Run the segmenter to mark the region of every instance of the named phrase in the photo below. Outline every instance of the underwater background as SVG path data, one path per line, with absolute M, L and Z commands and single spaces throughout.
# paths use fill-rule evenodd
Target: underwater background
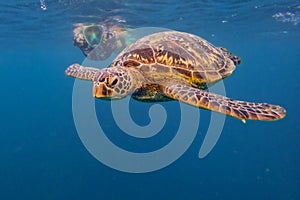
M 1 1 L 0 6 L 0 54 L 1 67 L 0 80 L 1 84 L 0 147 L 0 199 L 146 199 L 283 199 L 296 200 L 300 199 L 300 112 L 299 108 L 300 84 L 300 2 L 288 0 L 209 1 L 149 0 L 142 1 L 126 0 L 79 0 L 27 1 L 18 0 L 14 1 Z M 245 125 L 239 120 L 227 116 L 219 141 L 211 152 L 203 159 L 198 159 L 198 153 L 208 127 L 211 112 L 206 110 L 200 111 L 199 129 L 193 142 L 186 152 L 176 161 L 163 169 L 147 173 L 126 173 L 111 168 L 101 163 L 90 154 L 78 136 L 74 123 L 72 112 L 72 95 L 74 79 L 65 76 L 64 69 L 72 63 L 82 63 L 85 58 L 78 48 L 73 45 L 73 24 L 87 22 L 100 22 L 109 19 L 132 28 L 149 27 L 162 27 L 192 33 L 204 38 L 217 46 L 223 46 L 242 58 L 242 63 L 231 76 L 224 80 L 227 96 L 236 99 L 251 101 L 267 102 L 280 105 L 286 108 L 287 116 L 282 120 L 271 122 L 248 121 Z M 163 130 L 158 136 L 148 140 L 135 139 L 123 133 L 115 123 L 111 113 L 109 101 L 96 100 L 96 110 L 106 134 L 113 142 L 124 149 L 137 152 L 148 152 L 162 147 L 174 138 L 180 119 L 180 112 L 177 101 L 160 103 L 166 108 L 168 118 Z M 146 125 L 150 122 L 148 114 L 151 104 L 131 101 L 130 113 L 137 124 Z

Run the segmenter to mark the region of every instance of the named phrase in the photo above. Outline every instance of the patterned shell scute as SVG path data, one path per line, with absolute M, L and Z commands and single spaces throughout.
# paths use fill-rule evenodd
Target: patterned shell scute
M 182 76 L 195 85 L 203 83 L 212 83 L 217 81 L 230 75 L 235 68 L 233 61 L 223 55 L 223 51 L 219 48 L 214 46 L 205 40 L 197 36 L 186 33 L 174 31 L 170 31 L 166 32 L 161 32 L 146 36 L 136 41 L 122 51 L 112 64 L 112 66 L 134 67 L 139 68 L 149 68 L 150 73 L 150 65 L 156 65 L 156 68 L 166 69 L 175 74 Z

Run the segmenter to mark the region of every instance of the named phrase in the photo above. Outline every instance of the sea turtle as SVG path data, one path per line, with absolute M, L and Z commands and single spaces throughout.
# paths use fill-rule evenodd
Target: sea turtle
M 167 31 L 151 34 L 137 40 L 123 50 L 112 63 L 108 68 L 99 69 L 88 67 L 84 67 L 78 64 L 72 64 L 65 71 L 66 75 L 81 79 L 93 81 L 93 94 L 95 98 L 115 99 L 119 99 L 131 94 L 134 99 L 142 101 L 155 101 L 178 100 L 194 106 L 218 112 L 240 119 L 244 122 L 247 120 L 275 120 L 283 118 L 286 113 L 285 109 L 279 106 L 265 103 L 254 103 L 235 100 L 216 94 L 210 92 L 205 89 L 214 83 L 230 75 L 235 70 L 235 65 L 240 64 L 240 58 L 234 55 L 224 48 L 214 46 L 205 40 L 195 35 L 183 32 L 173 31 Z
M 73 38 L 74 45 L 80 48 L 84 55 L 93 60 L 104 60 L 108 58 L 113 52 L 122 49 L 126 46 L 126 40 L 125 38 L 127 34 L 129 29 L 120 25 L 116 24 L 108 23 L 76 23 L 73 32 L 74 35 Z

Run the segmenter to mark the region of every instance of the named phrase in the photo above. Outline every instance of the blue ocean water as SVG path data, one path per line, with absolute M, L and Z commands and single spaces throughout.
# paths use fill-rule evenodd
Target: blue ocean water
M 300 199 L 300 130 L 299 126 L 300 54 L 300 2 L 283 0 L 273 1 L 240 1 L 236 0 L 224 1 L 168 1 L 95 0 L 21 1 L 0 2 L 0 27 L 1 71 L 0 75 L 1 89 L 0 164 L 0 199 L 7 199 L 183 199 L 284 199 L 295 200 Z M 239 120 L 227 117 L 220 137 L 215 147 L 204 159 L 198 159 L 198 153 L 208 128 L 211 112 L 204 110 L 200 111 L 200 121 L 189 119 L 200 126 L 196 136 L 190 147 L 178 160 L 162 169 L 147 173 L 127 173 L 110 168 L 93 157 L 84 145 L 76 130 L 73 116 L 72 99 L 74 79 L 65 76 L 64 71 L 66 67 L 75 62 L 82 63 L 85 57 L 72 43 L 73 23 L 98 22 L 108 18 L 126 24 L 132 28 L 149 27 L 160 27 L 193 33 L 202 37 L 218 46 L 224 46 L 242 58 L 242 63 L 231 76 L 224 80 L 227 96 L 243 100 L 269 102 L 283 106 L 287 111 L 287 116 L 282 120 L 271 122 L 248 121 L 245 125 Z M 124 134 L 116 124 L 112 115 L 109 101 L 96 100 L 97 114 L 102 127 L 109 139 L 124 149 L 135 152 L 148 152 L 161 148 L 174 138 L 180 122 L 180 110 L 177 102 L 163 102 L 168 116 L 163 131 L 149 139 L 137 139 Z M 146 125 L 150 122 L 148 114 L 151 104 L 135 102 L 130 103 L 130 113 L 137 124 Z

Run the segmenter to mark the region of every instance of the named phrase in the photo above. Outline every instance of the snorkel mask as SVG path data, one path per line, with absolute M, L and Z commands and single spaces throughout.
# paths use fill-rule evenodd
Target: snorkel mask
M 108 24 L 92 23 L 87 24 L 81 23 L 77 23 L 79 24 L 74 24 L 75 28 L 73 31 L 74 37 L 73 36 L 74 45 L 80 48 L 84 55 L 93 60 L 104 60 L 111 56 L 113 52 L 117 53 L 123 49 L 127 45 L 125 40 L 127 29 L 113 25 Z
M 74 36 L 73 39 L 74 45 L 80 48 L 80 49 L 86 57 L 87 56 L 89 55 L 91 51 L 93 51 L 96 47 L 100 45 L 103 40 L 103 36 L 104 30 L 102 26 L 103 25 L 92 23 L 87 24 L 79 23 L 78 24 L 74 24 L 75 28 L 73 31 Z
M 101 43 L 103 33 L 103 29 L 102 26 L 98 25 L 91 25 L 89 26 L 83 26 L 83 28 L 82 32 L 84 37 L 86 41 L 90 46 L 94 48 Z

